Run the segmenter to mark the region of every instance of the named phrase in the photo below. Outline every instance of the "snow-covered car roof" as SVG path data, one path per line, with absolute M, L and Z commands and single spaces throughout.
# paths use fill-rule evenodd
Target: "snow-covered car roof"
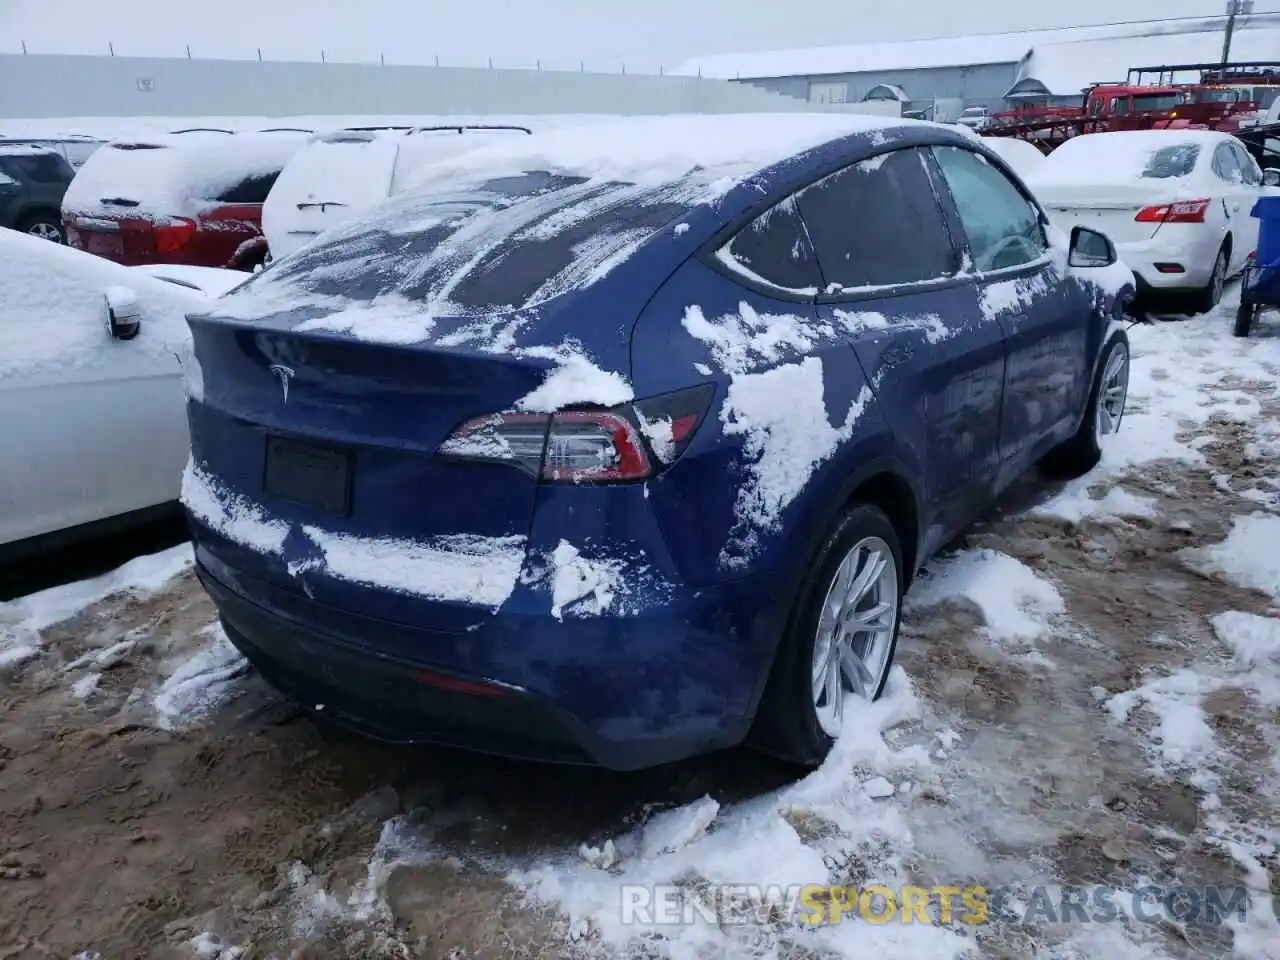
M 528 309 L 609 278 L 667 226 L 688 217 L 716 218 L 710 208 L 746 179 L 815 148 L 857 133 L 881 136 L 892 127 L 938 126 L 869 115 L 771 115 L 653 117 L 516 138 L 424 167 L 413 175 L 403 191 L 288 256 L 218 301 L 210 312 L 226 319 L 254 319 L 287 314 L 340 331 L 353 324 L 379 328 L 383 336 L 412 338 L 437 320 Z
M 0 155 L 7 156 L 28 156 L 33 154 L 48 155 L 46 154 L 62 155 L 54 147 L 42 143 L 28 142 L 12 142 L 0 140 Z
M 63 209 L 85 214 L 102 209 L 104 200 L 123 200 L 132 215 L 173 215 L 199 206 L 246 179 L 277 174 L 296 151 L 306 144 L 307 134 L 291 132 L 251 133 L 231 134 L 212 131 L 193 131 L 114 140 L 96 151 L 85 162 L 64 197 Z
M 406 190 L 427 189 L 455 179 L 467 181 L 534 169 L 597 179 L 644 184 L 672 183 L 698 171 L 696 178 L 721 193 L 768 166 L 840 137 L 918 123 L 900 118 L 862 114 L 812 114 L 802 113 L 650 116 L 542 132 L 530 137 L 516 137 L 421 169 L 406 184 Z
M 1080 183 L 1130 181 L 1146 177 L 1175 175 L 1151 169 L 1152 158 L 1158 155 L 1170 156 L 1179 152 L 1193 164 L 1198 153 L 1207 153 L 1220 143 L 1235 139 L 1219 131 L 1170 129 L 1162 130 L 1119 131 L 1087 134 L 1071 138 L 1056 148 L 1035 171 L 1034 178 L 1039 183 Z M 1177 168 L 1190 172 L 1190 166 L 1180 163 Z

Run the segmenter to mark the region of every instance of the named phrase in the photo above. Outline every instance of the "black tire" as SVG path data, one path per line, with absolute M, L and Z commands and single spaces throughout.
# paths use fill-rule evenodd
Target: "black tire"
M 1206 287 L 1190 294 L 1188 298 L 1188 314 L 1204 314 L 1212 312 L 1221 300 L 1229 268 L 1229 242 L 1225 239 L 1218 252 L 1211 277 Z
M 1236 337 L 1248 337 L 1260 311 L 1260 304 L 1242 300 L 1236 313 L 1233 332 Z
M 1104 346 L 1089 394 L 1088 405 L 1077 432 L 1069 439 L 1051 450 L 1040 462 L 1041 471 L 1056 477 L 1069 478 L 1081 476 L 1094 468 L 1101 459 L 1102 451 L 1096 427 L 1099 410 L 1098 398 L 1108 366 L 1116 350 L 1122 348 L 1129 353 L 1129 340 L 1125 331 L 1116 331 Z M 1123 407 L 1119 419 L 1123 420 Z M 1127 382 L 1126 378 L 1126 402 L 1127 398 Z
M 28 216 L 21 221 L 18 228 L 21 232 L 66 245 L 66 234 L 62 223 L 59 217 L 53 214 L 42 213 Z
M 812 664 L 819 616 L 837 571 L 848 553 L 862 540 L 876 537 L 889 547 L 897 572 L 897 607 L 883 673 L 872 694 L 872 701 L 881 695 L 892 666 L 901 621 L 903 588 L 907 578 L 898 534 L 888 516 L 876 506 L 860 503 L 845 510 L 810 565 L 792 608 L 786 633 L 780 642 L 756 718 L 751 742 L 758 748 L 798 764 L 815 767 L 825 759 L 835 741 L 821 726 L 812 691 Z

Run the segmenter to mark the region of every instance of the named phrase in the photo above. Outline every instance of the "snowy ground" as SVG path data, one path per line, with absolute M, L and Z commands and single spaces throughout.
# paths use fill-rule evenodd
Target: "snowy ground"
M 252 676 L 220 635 L 182 547 L 107 578 L 0 606 L 0 956 L 298 957 L 553 958 L 950 958 L 970 953 L 999 958 L 1280 958 L 1280 929 L 1271 905 L 1280 880 L 1280 499 L 1280 317 L 1245 342 L 1230 337 L 1229 304 L 1212 317 L 1135 329 L 1131 405 L 1120 440 L 1092 476 L 1059 490 L 1031 477 L 912 589 L 896 675 L 884 700 L 861 711 L 825 766 L 805 779 L 744 750 L 627 777 L 433 751 L 382 748 L 316 727 Z M 925 924 L 856 919 L 812 926 L 785 909 L 709 912 L 718 884 L 826 884 L 983 886 L 1002 893 L 1006 916 L 975 927 L 957 913 Z M 1062 886 L 1106 885 L 1119 911 L 1132 911 L 1135 891 L 1179 892 L 1173 914 L 1215 885 L 1224 903 L 1239 886 L 1243 909 L 1222 923 L 1177 922 L 1166 905 L 1147 908 L 1151 922 L 1104 918 L 1095 906 L 1061 923 Z M 696 908 L 666 924 L 623 913 L 627 889 L 673 883 Z

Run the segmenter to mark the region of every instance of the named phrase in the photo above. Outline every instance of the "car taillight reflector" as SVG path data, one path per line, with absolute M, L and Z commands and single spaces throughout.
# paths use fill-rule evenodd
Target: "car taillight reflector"
M 185 218 L 169 218 L 157 221 L 153 225 L 153 233 L 155 249 L 158 254 L 173 253 L 183 248 L 197 232 L 197 225 L 195 221 Z
M 1203 223 L 1211 200 L 1206 198 L 1150 206 L 1142 208 L 1135 217 L 1135 221 L 1149 223 Z
M 690 443 L 715 391 L 709 384 L 610 409 L 562 411 L 551 415 L 508 412 L 471 419 L 459 426 L 437 451 L 448 458 L 508 463 L 548 483 L 604 483 L 644 480 L 675 460 Z

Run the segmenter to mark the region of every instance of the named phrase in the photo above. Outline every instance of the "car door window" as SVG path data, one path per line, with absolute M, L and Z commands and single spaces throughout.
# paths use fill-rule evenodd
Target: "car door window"
M 802 190 L 796 201 L 812 242 L 826 285 L 843 289 L 886 286 L 928 281 L 951 276 L 957 271 L 956 251 L 921 153 L 914 148 L 884 153 L 846 168 Z
M 265 203 L 266 198 L 279 175 L 279 170 L 271 173 L 246 177 L 237 183 L 219 193 L 215 200 L 222 203 L 235 204 L 260 204 Z
M 941 146 L 933 148 L 944 178 L 951 193 L 968 241 L 975 267 L 980 273 L 1013 268 L 1034 262 L 1046 254 L 1048 246 L 1039 210 L 1008 176 L 978 153 L 960 147 Z
M 1261 172 L 1253 158 L 1243 146 L 1233 143 L 1228 145 L 1242 174 L 1244 182 L 1252 186 L 1257 186 L 1261 184 L 1262 180 Z
M 10 177 L 32 183 L 58 185 L 67 183 L 74 177 L 74 171 L 62 155 L 52 152 L 34 153 L 8 156 L 3 159 L 5 171 Z
M 1229 183 L 1240 183 L 1243 179 L 1243 172 L 1240 168 L 1237 160 L 1228 144 L 1221 144 L 1216 148 L 1213 158 L 1213 169 L 1216 175 L 1222 180 Z
M 793 197 L 757 217 L 738 232 L 721 250 L 719 258 L 733 270 L 753 279 L 794 292 L 816 293 L 824 284 L 815 258 L 811 242 Z

